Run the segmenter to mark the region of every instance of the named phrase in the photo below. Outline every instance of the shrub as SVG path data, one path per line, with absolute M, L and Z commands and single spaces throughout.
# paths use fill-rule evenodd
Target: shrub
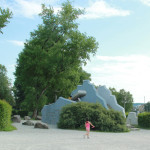
M 125 114 L 127 119 L 129 112 L 127 112 Z
M 9 127 L 10 125 L 11 127 L 11 116 L 12 108 L 6 101 L 2 100 L 0 100 L 0 130 L 4 130 L 4 129 Z
M 138 116 L 138 124 L 140 127 L 149 128 L 150 128 L 150 112 L 143 112 L 145 113 L 140 113 Z
M 111 110 L 107 110 L 98 103 L 94 104 L 95 103 L 79 102 L 77 103 L 75 103 L 64 106 L 60 115 L 60 118 L 58 123 L 58 127 L 60 128 L 79 129 L 83 129 L 85 128 L 84 123 L 85 123 L 85 119 L 88 117 L 89 119 L 95 126 L 94 130 L 114 132 L 122 132 L 127 131 L 127 129 L 125 123 L 125 119 L 122 114 L 122 113 L 117 111 Z
M 13 109 L 12 114 L 13 115 L 20 115 L 23 119 L 24 116 L 28 116 L 28 111 L 22 110 L 17 110 Z

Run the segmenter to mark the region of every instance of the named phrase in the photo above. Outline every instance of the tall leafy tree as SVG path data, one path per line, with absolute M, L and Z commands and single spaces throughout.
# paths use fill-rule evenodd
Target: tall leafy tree
M 0 6 L 0 33 L 4 33 L 2 32 L 2 28 L 4 28 L 5 27 L 8 22 L 9 24 L 9 19 L 12 18 L 12 13 L 8 8 L 6 9 L 2 9 Z
M 78 86 L 76 85 L 82 84 L 83 82 L 83 80 L 91 80 L 90 76 L 91 76 L 90 74 L 83 70 L 82 69 L 81 67 L 77 68 L 71 68 L 69 72 L 69 70 L 64 72 L 63 76 L 59 76 L 59 78 L 56 78 L 54 84 L 53 89 L 50 87 L 48 90 L 47 94 L 46 94 L 49 99 L 48 103 L 49 102 L 51 103 L 55 101 L 56 101 L 57 98 L 61 96 L 68 98 L 73 90 Z M 58 82 L 59 80 L 59 84 Z
M 133 106 L 133 99 L 132 94 L 128 91 L 123 90 L 125 89 L 121 89 L 118 91 L 114 88 L 109 88 L 111 91 L 114 96 L 115 94 L 118 104 L 120 105 L 124 108 L 126 112 L 130 112 L 132 110 Z
M 62 9 L 56 14 L 51 6 L 48 8 L 44 5 L 42 5 L 42 12 L 40 15 L 43 21 L 43 23 L 38 26 L 38 29 L 31 33 L 31 38 L 26 42 L 24 50 L 20 53 L 19 58 L 17 61 L 17 65 L 15 74 L 16 78 L 15 84 L 19 86 L 15 88 L 19 92 L 18 88 L 20 85 L 26 99 L 22 102 L 30 108 L 28 109 L 33 111 L 33 117 L 36 117 L 38 110 L 43 107 L 44 103 L 46 103 L 48 96 L 46 95 L 51 95 L 51 97 L 55 97 L 61 93 L 65 95 L 67 94 L 68 89 L 72 89 L 73 85 L 80 83 L 79 68 L 82 64 L 86 64 L 86 61 L 90 59 L 90 54 L 95 54 L 98 47 L 98 43 L 96 41 L 94 37 L 87 36 L 86 34 L 82 33 L 78 30 L 78 25 L 75 20 L 84 12 L 82 10 L 73 8 L 70 2 L 68 1 L 62 4 Z M 83 73 L 85 75 L 83 72 L 80 75 Z
M 2 99 L 3 101 L 3 99 L 7 101 L 9 104 L 14 105 L 15 103 L 13 95 L 12 90 L 11 84 L 6 74 L 7 74 L 7 70 L 6 70 L 5 66 L 0 64 L 0 99 Z

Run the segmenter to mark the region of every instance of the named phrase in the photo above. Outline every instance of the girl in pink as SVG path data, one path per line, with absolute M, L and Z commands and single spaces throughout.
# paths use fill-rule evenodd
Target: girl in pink
M 95 127 L 92 123 L 88 121 L 88 119 L 87 117 L 85 124 L 86 130 L 86 134 L 84 135 L 84 139 L 86 135 L 87 137 L 88 139 L 89 137 L 90 127 L 91 125 L 93 129 Z

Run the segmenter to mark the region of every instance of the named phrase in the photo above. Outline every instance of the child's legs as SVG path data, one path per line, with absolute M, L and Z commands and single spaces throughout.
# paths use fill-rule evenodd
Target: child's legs
M 89 136 L 90 129 L 88 127 L 86 130 L 86 135 Z

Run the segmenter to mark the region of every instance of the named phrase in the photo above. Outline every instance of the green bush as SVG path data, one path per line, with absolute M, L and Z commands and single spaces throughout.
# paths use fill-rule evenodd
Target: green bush
M 98 103 L 96 104 L 84 102 L 80 102 L 76 103 L 70 104 L 64 107 L 63 107 L 58 124 L 59 129 L 60 128 L 73 129 L 85 129 L 84 123 L 85 125 L 85 120 L 88 116 L 89 119 L 95 127 L 93 130 L 105 131 L 112 132 L 123 132 L 127 131 L 126 125 L 125 123 L 125 119 L 122 114 L 122 113 L 117 111 L 111 110 L 107 110 Z
M 140 113 L 138 116 L 138 124 L 140 127 L 149 128 L 150 128 L 150 112 L 143 112 L 145 113 Z
M 125 114 L 127 119 L 129 112 L 127 112 Z
M 6 101 L 2 100 L 0 100 L 0 130 L 4 130 L 4 129 L 9 127 L 10 125 L 11 127 L 11 116 L 12 108 Z
M 24 116 L 28 116 L 28 111 L 22 110 L 17 110 L 13 109 L 12 114 L 13 115 L 20 115 L 23 119 Z

